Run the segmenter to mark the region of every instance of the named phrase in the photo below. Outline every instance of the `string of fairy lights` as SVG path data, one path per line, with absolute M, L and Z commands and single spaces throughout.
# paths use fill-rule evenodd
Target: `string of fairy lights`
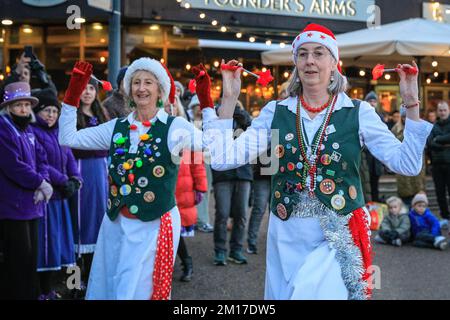
M 259 43 L 265 43 L 269 50 L 274 45 L 278 43 L 279 48 L 284 48 L 289 44 L 284 41 L 276 41 L 270 38 L 259 35 L 252 33 L 245 34 L 243 31 L 235 27 L 231 27 L 221 23 L 219 18 L 215 17 L 215 15 L 208 13 L 207 15 L 204 11 L 193 8 L 189 1 L 185 0 L 175 0 L 182 8 L 196 12 L 196 13 L 200 19 L 220 32 L 225 33 L 229 32 L 234 33 L 236 38 L 240 40 L 247 38 L 248 42 L 253 43 L 257 43 L 257 40 L 263 40 Z M 283 72 L 283 78 L 288 79 L 291 73 L 287 70 Z M 219 61 L 214 61 L 213 64 L 215 68 L 219 68 Z M 187 70 L 190 70 L 191 66 L 189 63 L 185 66 Z M 263 72 L 267 71 L 267 67 L 262 67 L 261 70 Z M 248 76 L 248 72 L 243 72 L 244 77 Z

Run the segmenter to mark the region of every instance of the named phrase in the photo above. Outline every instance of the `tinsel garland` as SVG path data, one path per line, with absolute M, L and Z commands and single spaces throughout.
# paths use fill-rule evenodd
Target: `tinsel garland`
M 348 298 L 351 300 L 367 300 L 366 292 L 367 282 L 362 280 L 365 272 L 361 252 L 354 242 L 348 224 L 353 214 L 344 215 L 346 216 L 339 215 L 334 211 L 324 205 L 315 197 L 310 197 L 306 191 L 298 193 L 298 201 L 293 210 L 291 217 L 301 217 L 299 218 L 313 217 L 318 218 L 326 240 L 328 241 L 330 248 L 336 250 L 336 258 L 341 268 L 341 274 L 349 294 Z

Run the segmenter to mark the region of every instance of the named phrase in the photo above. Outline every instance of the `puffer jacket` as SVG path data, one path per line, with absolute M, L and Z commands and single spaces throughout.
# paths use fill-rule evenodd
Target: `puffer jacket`
M 431 158 L 432 164 L 441 164 L 450 165 L 450 117 L 445 120 L 439 120 L 435 123 L 427 141 L 427 146 L 431 154 Z
M 200 152 L 192 152 L 188 150 L 183 152 L 182 160 L 181 160 L 179 168 L 178 177 L 175 194 L 178 208 L 180 212 L 182 226 L 187 227 L 196 224 L 197 218 L 197 210 L 195 200 L 195 191 L 206 193 L 208 191 L 206 173 L 202 153 Z

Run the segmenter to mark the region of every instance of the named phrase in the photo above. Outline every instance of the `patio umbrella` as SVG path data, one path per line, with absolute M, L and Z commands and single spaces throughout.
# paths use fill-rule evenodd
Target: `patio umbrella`
M 378 63 L 386 63 L 386 67 L 394 66 L 398 63 L 409 63 L 415 57 L 424 57 L 421 61 L 420 69 L 424 72 L 434 71 L 431 65 L 432 60 L 436 60 L 439 64 L 438 70 L 442 72 L 450 70 L 450 25 L 420 18 L 414 18 L 383 25 L 376 28 L 358 30 L 342 34 L 336 36 L 339 47 L 340 57 L 345 66 L 352 66 L 372 68 Z M 268 65 L 292 65 L 292 59 L 291 47 L 262 52 L 262 63 Z

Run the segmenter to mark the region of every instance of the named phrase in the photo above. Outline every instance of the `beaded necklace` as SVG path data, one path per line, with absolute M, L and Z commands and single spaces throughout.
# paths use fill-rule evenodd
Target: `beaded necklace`
M 300 100 L 303 107 L 307 110 L 314 113 L 318 113 L 327 108 L 329 105 L 332 99 L 332 96 L 330 96 L 327 102 L 326 102 L 321 106 L 317 107 L 313 107 L 308 104 L 307 103 L 304 99 L 303 96 L 300 96 Z
M 328 125 L 337 100 L 337 96 L 330 98 L 327 108 L 327 112 L 323 121 L 318 131 L 313 140 L 312 145 L 309 145 L 303 132 L 302 123 L 300 112 L 301 112 L 302 99 L 298 99 L 296 118 L 296 125 L 298 141 L 302 159 L 304 163 L 302 178 L 302 183 L 303 188 L 308 186 L 309 190 L 309 195 L 313 196 L 316 185 L 317 162 L 319 158 L 322 144 L 325 135 L 326 129 Z M 307 175 L 309 178 L 309 184 L 307 180 Z

